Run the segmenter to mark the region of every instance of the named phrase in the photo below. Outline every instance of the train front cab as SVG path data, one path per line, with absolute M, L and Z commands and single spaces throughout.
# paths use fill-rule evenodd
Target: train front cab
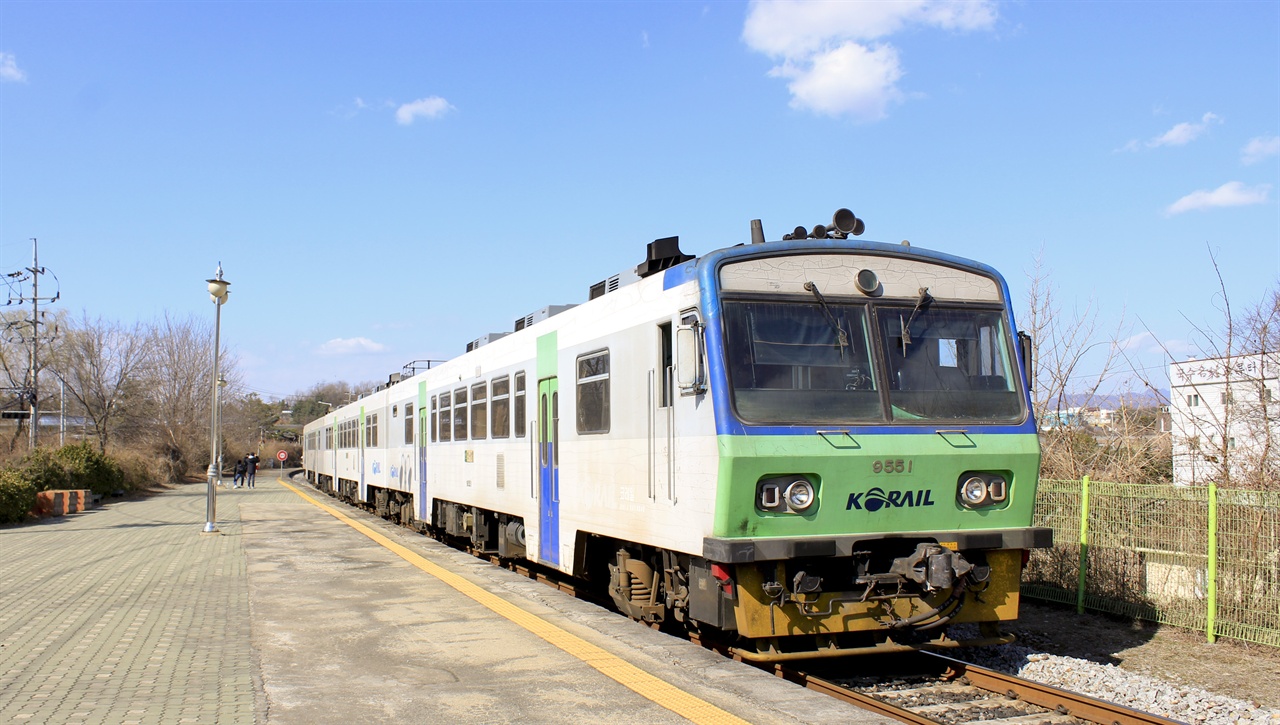
M 720 460 L 712 534 L 704 539 L 702 561 L 691 569 L 690 617 L 750 641 L 738 653 L 745 658 L 765 660 L 958 645 L 946 631 L 951 624 L 978 623 L 981 635 L 964 644 L 1007 642 L 998 624 L 1017 617 L 1021 569 L 1029 549 L 1051 545 L 1051 530 L 1030 526 L 1040 458 L 1005 283 L 994 270 L 939 254 L 870 243 L 811 242 L 774 245 L 765 254 L 747 247 L 722 251 L 701 268 L 709 383 L 715 407 Z

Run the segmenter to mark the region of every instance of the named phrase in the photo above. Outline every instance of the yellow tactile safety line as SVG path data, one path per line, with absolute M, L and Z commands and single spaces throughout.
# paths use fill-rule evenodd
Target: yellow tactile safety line
M 420 570 L 439 579 L 456 590 L 591 666 L 607 676 L 655 703 L 697 723 L 718 724 L 743 723 L 747 722 L 654 676 L 597 646 L 586 641 L 439 566 L 334 508 L 311 497 L 282 479 L 278 481 L 293 492 L 402 558 Z

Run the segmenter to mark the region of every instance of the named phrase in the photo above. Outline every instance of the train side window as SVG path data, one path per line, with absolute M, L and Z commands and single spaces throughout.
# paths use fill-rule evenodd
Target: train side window
M 487 423 L 488 419 L 487 396 L 487 384 L 482 382 L 471 386 L 471 401 L 470 416 L 471 436 L 473 440 L 481 440 L 487 438 Z
M 413 441 L 413 432 L 414 420 L 413 416 L 414 410 L 414 404 L 410 402 L 404 404 L 404 430 L 403 443 L 409 446 Z
M 517 372 L 514 377 L 515 381 L 514 420 L 515 435 L 519 438 L 525 437 L 526 433 L 526 417 L 525 372 Z
M 673 398 L 672 391 L 673 362 L 672 341 L 672 324 L 668 322 L 659 325 L 659 367 L 657 372 L 659 389 L 658 407 L 665 408 L 671 406 Z
M 578 357 L 576 362 L 577 432 L 581 434 L 595 434 L 608 433 L 610 428 L 610 402 L 609 389 L 610 369 L 609 350 L 602 350 Z
M 436 442 L 438 439 L 437 426 L 437 414 L 438 416 L 437 400 L 436 396 L 431 396 L 430 403 L 430 416 L 429 420 L 430 434 L 430 438 L 431 442 Z
M 510 380 L 508 375 L 491 380 L 491 415 L 490 436 L 495 439 L 504 439 L 510 437 Z
M 439 437 L 442 442 L 449 442 L 451 439 L 452 421 L 451 404 L 451 393 L 445 392 L 440 395 Z
M 453 393 L 454 407 L 453 412 L 453 439 L 456 441 L 466 441 L 468 437 L 468 414 L 467 397 L 468 393 L 467 388 L 463 387 L 455 390 Z
M 378 413 L 373 413 L 367 417 L 365 429 L 365 448 L 378 447 Z
M 547 449 L 550 447 L 548 435 L 548 396 L 544 393 L 540 393 L 540 401 L 539 418 L 537 424 L 540 428 L 538 444 L 540 466 L 544 467 L 548 464 L 547 453 Z

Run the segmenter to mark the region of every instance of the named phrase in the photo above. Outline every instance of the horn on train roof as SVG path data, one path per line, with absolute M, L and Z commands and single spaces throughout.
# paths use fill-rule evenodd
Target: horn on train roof
M 803 226 L 797 226 L 792 233 L 783 236 L 783 240 L 794 240 L 807 238 L 822 239 L 830 238 L 843 239 L 849 235 L 860 236 L 865 230 L 865 224 L 863 220 L 856 217 L 852 211 L 846 208 L 840 208 L 835 212 L 829 225 L 819 224 L 814 226 L 812 232 L 808 232 Z

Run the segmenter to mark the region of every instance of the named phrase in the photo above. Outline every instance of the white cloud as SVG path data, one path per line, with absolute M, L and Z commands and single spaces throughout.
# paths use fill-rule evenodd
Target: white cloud
M 0 52 L 0 82 L 25 82 L 27 78 L 26 73 L 18 67 L 16 58 L 13 54 Z
M 803 0 L 752 0 L 744 26 L 743 40 L 750 48 L 780 61 L 768 75 L 788 79 L 792 107 L 829 115 L 848 115 L 867 120 L 883 118 L 889 105 L 906 97 L 896 86 L 904 74 L 897 49 L 887 42 L 875 42 L 915 25 L 954 30 L 982 30 L 992 28 L 997 16 L 994 2 L 987 0 L 966 1 L 938 0 L 902 0 L 895 2 L 807 2 Z
M 386 346 L 363 337 L 354 338 L 335 338 L 324 343 L 317 348 L 317 354 L 328 356 L 340 356 L 379 353 L 387 350 Z
M 1280 137 L 1256 137 L 1250 140 L 1242 150 L 1241 155 L 1242 164 L 1250 165 L 1261 161 L 1268 157 L 1280 154 Z
M 357 97 L 350 103 L 339 107 L 330 112 L 332 115 L 340 117 L 344 119 L 351 119 L 358 115 L 365 109 L 369 107 L 367 103 L 360 97 Z
M 396 119 L 399 124 L 404 125 L 412 124 L 417 118 L 425 118 L 430 120 L 438 118 L 454 108 L 447 100 L 437 96 L 431 96 L 400 105 L 396 111 Z
M 1126 352 L 1140 352 L 1149 349 L 1154 345 L 1158 344 L 1154 336 L 1149 332 L 1145 331 L 1115 343 L 1115 347 Z
M 846 43 L 834 49 L 813 56 L 806 68 L 789 62 L 773 69 L 769 75 L 791 79 L 788 87 L 792 94 L 791 107 L 833 116 L 848 115 L 873 120 L 885 117 L 890 103 L 900 102 L 902 94 L 895 86 L 902 74 L 896 49 L 888 45 L 880 45 L 870 48 L 854 43 Z
M 1205 113 L 1199 123 L 1185 122 L 1177 124 L 1165 133 L 1148 141 L 1146 145 L 1150 148 L 1165 146 L 1183 146 L 1201 136 L 1214 123 L 1222 123 L 1221 118 L 1212 113 Z
M 1213 190 L 1198 190 L 1181 198 L 1166 209 L 1167 215 L 1174 215 L 1190 211 L 1222 207 L 1243 206 L 1261 204 L 1268 202 L 1271 185 L 1263 184 L 1247 188 L 1242 182 L 1231 181 Z

